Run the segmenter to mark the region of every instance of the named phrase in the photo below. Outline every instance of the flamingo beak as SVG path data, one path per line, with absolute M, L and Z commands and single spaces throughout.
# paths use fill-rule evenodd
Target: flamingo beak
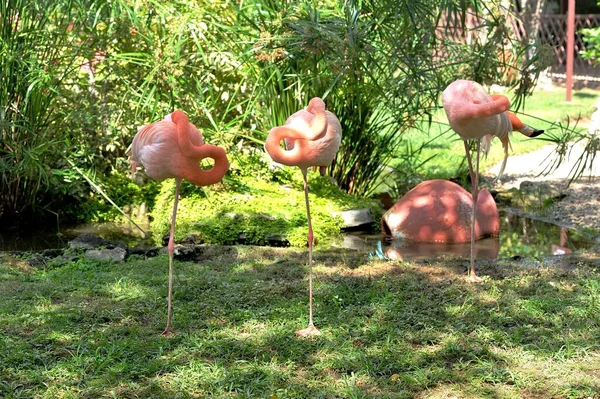
M 542 134 L 543 132 L 544 134 L 544 130 L 541 130 L 533 129 L 533 132 L 528 136 L 531 138 L 537 137 L 538 136 Z

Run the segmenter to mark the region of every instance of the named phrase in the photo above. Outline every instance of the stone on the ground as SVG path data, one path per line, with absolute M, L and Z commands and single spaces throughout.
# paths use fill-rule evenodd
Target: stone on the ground
M 126 250 L 120 247 L 109 249 L 90 249 L 85 252 L 85 259 L 90 260 L 105 262 L 123 262 L 127 254 Z
M 126 249 L 127 247 L 124 243 L 105 239 L 96 235 L 87 233 L 88 234 L 83 234 L 68 242 L 69 249 L 94 249 L 100 247 L 111 249 L 116 248 Z
M 343 228 L 348 228 L 357 227 L 365 225 L 371 225 L 372 221 L 370 210 L 365 208 L 366 209 L 359 209 L 347 210 L 340 212 L 335 212 L 333 216 L 340 216 L 343 220 Z

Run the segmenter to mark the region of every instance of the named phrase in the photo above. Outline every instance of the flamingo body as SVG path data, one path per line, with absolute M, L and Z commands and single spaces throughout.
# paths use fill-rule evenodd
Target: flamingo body
M 178 139 L 175 125 L 172 121 L 165 119 L 165 120 L 148 125 L 140 129 L 134 139 L 132 151 L 132 158 L 135 162 L 140 163 L 144 166 L 147 175 L 153 179 L 160 181 L 170 178 L 183 178 L 199 167 L 197 159 L 186 157 L 179 153 L 174 153 L 173 149 L 178 148 Z M 189 136 L 194 145 L 203 145 L 203 141 L 196 128 L 196 132 Z
M 471 139 L 480 140 L 485 153 L 488 154 L 493 137 L 498 137 L 502 143 L 504 150 L 504 158 L 499 175 L 503 173 L 507 161 L 510 144 L 509 133 L 516 130 L 529 137 L 537 137 L 544 130 L 536 130 L 522 123 L 513 113 L 509 112 L 510 102 L 507 97 L 500 95 L 489 95 L 479 83 L 467 80 L 457 80 L 450 84 L 444 91 L 442 95 L 442 103 L 451 128 L 465 141 Z
M 314 166 L 325 167 L 331 165 L 339 149 L 342 135 L 341 125 L 337 117 L 325 108 L 325 104 L 320 98 L 316 97 L 309 102 L 309 106 L 293 114 L 288 118 L 283 126 L 275 127 L 271 130 L 265 143 L 265 148 L 274 161 L 289 166 L 298 166 L 302 171 Z M 286 150 L 279 145 L 284 139 Z
M 229 168 L 229 164 L 224 149 L 204 143 L 201 133 L 194 125 L 190 123 L 186 114 L 181 111 L 176 111 L 166 116 L 164 120 L 149 124 L 139 129 L 133 140 L 131 153 L 132 167 L 135 168 L 139 162 L 144 166 L 147 175 L 156 180 L 161 181 L 168 178 L 185 179 L 199 186 L 205 186 L 214 184 L 220 181 Z M 212 158 L 216 161 L 212 170 L 205 170 L 200 167 L 199 161 L 205 158 Z
M 479 161 L 482 144 L 487 155 L 493 138 L 497 137 L 501 140 L 504 150 L 504 158 L 498 177 L 502 174 L 505 168 L 508 156 L 508 150 L 510 146 L 509 133 L 515 130 L 529 137 L 535 137 L 543 133 L 543 130 L 538 130 L 530 127 L 521 122 L 514 114 L 508 111 L 510 103 L 507 97 L 500 95 L 489 95 L 479 83 L 467 80 L 457 80 L 449 85 L 442 94 L 442 103 L 451 128 L 463 139 L 472 185 L 472 197 L 473 205 L 471 215 L 471 255 L 469 277 L 470 281 L 480 281 L 475 274 L 474 259 L 475 219 L 479 191 L 478 187 Z M 474 170 L 468 143 L 470 139 L 477 140 L 477 148 L 476 169 Z
M 325 175 L 325 168 L 332 163 L 340 146 L 342 131 L 340 122 L 336 116 L 325 109 L 325 104 L 322 99 L 316 97 L 311 99 L 307 107 L 291 115 L 286 121 L 284 125 L 272 128 L 265 142 L 265 149 L 274 161 L 289 166 L 296 166 L 301 169 L 303 176 L 308 229 L 309 271 L 309 326 L 296 332 L 299 336 L 305 336 L 319 335 L 320 331 L 314 326 L 313 319 L 312 292 L 312 263 L 313 233 L 311 221 L 308 194 L 307 172 L 309 167 L 319 167 L 321 174 Z M 286 149 L 281 147 L 281 141 L 285 141 Z
M 484 89 L 481 85 L 473 81 L 463 80 L 458 80 L 447 86 L 442 95 L 442 102 L 451 127 L 463 140 L 472 139 L 480 139 L 486 136 L 504 137 L 513 129 L 506 112 L 511 105 L 505 96 L 498 96 L 495 101 Z
M 225 151 L 220 147 L 204 144 L 200 131 L 191 123 L 184 112 L 177 110 L 167 116 L 164 120 L 149 124 L 139 129 L 133 140 L 130 156 L 132 164 L 132 171 L 135 172 L 137 165 L 141 163 L 144 167 L 148 176 L 159 181 L 169 178 L 174 178 L 176 182 L 171 227 L 168 245 L 169 265 L 167 326 L 162 335 L 169 335 L 174 332 L 171 327 L 172 309 L 173 263 L 175 225 L 180 186 L 183 179 L 187 180 L 199 186 L 205 186 L 217 183 L 223 178 L 229 167 Z M 215 161 L 213 167 L 209 170 L 204 170 L 198 163 L 205 158 L 211 158 Z

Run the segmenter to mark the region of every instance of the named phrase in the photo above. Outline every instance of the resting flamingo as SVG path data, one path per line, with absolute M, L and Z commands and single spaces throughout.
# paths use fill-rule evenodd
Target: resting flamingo
M 517 131 L 531 138 L 538 136 L 544 132 L 525 125 L 512 113 L 508 111 L 510 104 L 508 98 L 502 95 L 489 95 L 479 83 L 467 80 L 457 80 L 450 84 L 444 91 L 442 95 L 443 106 L 451 128 L 463 139 L 472 186 L 473 207 L 471 221 L 471 240 L 469 280 L 476 282 L 481 280 L 475 275 L 474 258 L 475 224 L 474 220 L 477 202 L 480 152 L 482 144 L 487 155 L 493 138 L 497 137 L 501 140 L 504 150 L 504 159 L 497 179 L 501 176 L 506 165 L 510 145 L 509 132 Z M 474 173 L 468 142 L 471 138 L 477 141 L 477 147 L 476 168 Z
M 169 257 L 167 325 L 162 335 L 168 336 L 174 333 L 171 323 L 172 317 L 173 262 L 174 248 L 174 237 L 178 200 L 181 183 L 183 179 L 199 186 L 206 186 L 220 182 L 229 168 L 229 163 L 224 150 L 220 147 L 204 144 L 202 136 L 198 129 L 190 123 L 187 115 L 183 111 L 177 110 L 167 116 L 164 120 L 152 123 L 139 129 L 133 140 L 130 156 L 132 163 L 132 173 L 136 170 L 138 163 L 143 165 L 148 176 L 159 181 L 169 178 L 174 178 L 176 183 L 173 210 L 168 244 L 167 248 Z M 200 160 L 211 157 L 214 161 L 213 167 L 209 170 L 204 170 L 199 164 Z
M 308 168 L 315 166 L 320 168 L 320 172 L 324 176 L 326 167 L 332 164 L 340 145 L 341 139 L 341 126 L 337 117 L 332 113 L 326 110 L 325 104 L 321 98 L 316 97 L 311 99 L 307 107 L 291 115 L 282 126 L 275 127 L 271 129 L 265 143 L 265 149 L 274 161 L 289 166 L 298 166 L 303 174 L 308 230 L 309 274 L 309 322 L 308 327 L 294 332 L 300 336 L 308 336 L 319 335 L 320 331 L 313 325 L 313 297 L 312 270 L 313 232 L 311 220 L 308 193 L 307 174 Z M 281 147 L 281 140 L 285 141 L 286 150 Z

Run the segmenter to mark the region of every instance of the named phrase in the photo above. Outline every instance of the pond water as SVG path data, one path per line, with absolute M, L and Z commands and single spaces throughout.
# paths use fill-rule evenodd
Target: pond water
M 475 255 L 477 259 L 490 259 L 512 257 L 537 257 L 570 253 L 582 249 L 587 249 L 599 244 L 598 239 L 568 227 L 552 223 L 548 221 L 525 216 L 516 210 L 506 209 L 500 211 L 500 236 L 484 238 L 475 242 Z M 433 243 L 417 243 L 400 240 L 394 240 L 390 242 L 383 240 L 381 234 L 369 234 L 362 232 L 356 232 L 345 235 L 342 240 L 333 245 L 345 248 L 351 248 L 367 252 L 373 257 L 382 258 L 411 260 L 432 259 L 443 256 L 470 257 L 470 243 L 453 244 Z
M 568 253 L 581 249 L 586 249 L 598 244 L 598 239 L 572 229 L 567 226 L 563 226 L 525 216 L 514 210 L 500 210 L 501 232 L 500 237 L 491 237 L 476 241 L 476 257 L 480 259 L 493 259 L 499 257 L 536 257 Z M 62 248 L 67 246 L 68 241 L 84 233 L 92 233 L 107 239 L 123 241 L 130 246 L 153 246 L 151 242 L 143 237 L 139 230 L 131 225 L 119 225 L 104 223 L 80 226 L 62 229 L 59 234 L 55 231 L 31 231 L 27 232 L 11 231 L 0 231 L 0 251 L 37 251 L 45 249 Z M 396 240 L 389 242 L 385 241 L 381 234 L 373 232 L 350 232 L 343 235 L 342 239 L 334 240 L 331 245 L 365 252 L 374 257 L 409 260 L 428 259 L 444 256 L 456 256 L 470 258 L 470 244 L 447 244 L 415 243 Z M 142 226 L 145 230 L 149 226 Z
M 55 249 L 67 247 L 69 241 L 77 237 L 82 234 L 94 234 L 106 239 L 124 242 L 129 246 L 143 245 L 147 242 L 148 246 L 152 245 L 148 239 L 144 239 L 142 233 L 132 224 L 97 223 L 61 228 L 59 232 L 55 229 L 48 228 L 41 230 L 31 230 L 21 231 L 16 229 L 6 231 L 0 230 L 0 251 L 38 251 L 46 249 Z M 142 225 L 141 228 L 148 230 L 149 225 Z

